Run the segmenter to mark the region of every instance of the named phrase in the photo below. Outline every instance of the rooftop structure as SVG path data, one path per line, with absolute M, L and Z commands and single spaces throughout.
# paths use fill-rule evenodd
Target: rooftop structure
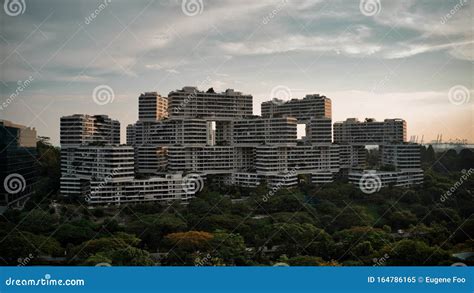
M 334 123 L 334 143 L 358 145 L 376 145 L 396 143 L 402 143 L 406 141 L 406 122 L 402 119 L 386 119 L 383 121 L 377 121 L 372 118 L 366 118 L 365 121 L 360 121 L 355 118 L 350 118 L 345 121 Z

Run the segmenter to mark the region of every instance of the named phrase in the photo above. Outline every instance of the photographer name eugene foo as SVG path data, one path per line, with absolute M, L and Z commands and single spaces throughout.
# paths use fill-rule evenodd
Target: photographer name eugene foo
M 462 284 L 466 283 L 466 277 L 451 276 L 453 277 L 444 277 L 422 276 L 417 277 L 413 276 L 379 276 L 375 277 L 371 276 L 367 276 L 367 283 L 424 283 L 437 285 L 440 284 Z
M 454 277 L 435 277 L 428 276 L 424 277 L 424 279 L 425 284 L 426 283 L 438 285 L 436 284 L 442 284 L 461 283 L 466 283 L 466 278 L 462 277 L 452 276 Z

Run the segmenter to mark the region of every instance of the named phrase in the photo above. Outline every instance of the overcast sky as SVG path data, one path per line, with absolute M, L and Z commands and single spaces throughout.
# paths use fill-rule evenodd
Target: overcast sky
M 156 91 L 163 95 L 187 85 L 195 85 L 204 90 L 212 86 L 217 92 L 231 88 L 254 96 L 254 113 L 260 114 L 260 102 L 271 99 L 272 92 L 285 97 L 302 98 L 305 94 L 320 93 L 332 99 L 334 122 L 350 117 L 401 118 L 407 119 L 408 135 L 424 135 L 426 143 L 442 132 L 444 140 L 461 137 L 474 142 L 473 125 L 473 62 L 474 58 L 473 5 L 470 1 L 390 1 L 386 0 L 302 1 L 255 1 L 189 0 L 184 2 L 177 0 L 109 1 L 17 0 L 21 10 L 15 11 L 9 0 L 3 0 L 0 27 L 0 118 L 35 127 L 39 135 L 50 136 L 55 145 L 59 140 L 59 117 L 76 113 L 107 114 L 122 123 L 122 141 L 125 142 L 125 126 L 137 120 L 138 96 L 143 91 Z M 94 89 L 105 84 L 113 90 L 114 98 L 94 97 Z

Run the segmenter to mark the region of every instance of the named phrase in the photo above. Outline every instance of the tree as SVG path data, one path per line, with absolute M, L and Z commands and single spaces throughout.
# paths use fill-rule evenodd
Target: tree
M 343 250 L 345 251 L 350 250 L 360 243 L 365 242 L 370 243 L 371 247 L 376 250 L 380 249 L 386 243 L 391 242 L 392 238 L 389 233 L 381 229 L 365 226 L 361 227 L 354 227 L 337 232 L 334 235 L 334 239 L 339 242 L 343 244 Z
M 456 229 L 455 238 L 456 242 L 461 242 L 474 239 L 474 218 L 472 218 L 467 220 L 458 228 L 460 229 Z
M 24 231 L 16 231 L 6 236 L 0 246 L 0 254 L 2 258 L 11 262 L 16 262 L 17 259 L 25 257 L 31 254 L 36 257 L 41 256 L 56 256 L 62 254 L 63 250 L 58 241 L 53 238 L 35 234 Z
M 61 174 L 60 167 L 60 150 L 49 143 L 49 138 L 41 137 L 37 144 L 38 159 L 40 164 L 40 176 L 46 179 L 47 183 L 42 194 L 40 195 L 42 196 L 53 190 L 55 191 L 59 189 L 60 178 Z
M 210 243 L 211 249 L 210 255 L 217 257 L 223 260 L 225 264 L 232 265 L 245 265 L 247 262 L 246 252 L 246 248 L 244 240 L 241 235 L 232 233 L 227 233 L 221 230 L 218 230 L 213 233 L 213 237 Z
M 207 231 L 213 231 L 218 229 L 229 230 L 233 230 L 240 225 L 240 227 L 244 217 L 230 214 L 220 214 L 218 215 L 210 215 L 204 218 L 198 223 L 197 228 Z
M 127 225 L 126 229 L 129 233 L 137 235 L 141 238 L 143 247 L 145 244 L 149 249 L 156 250 L 162 243 L 165 235 L 185 230 L 187 225 L 181 218 L 169 213 L 165 213 L 161 214 L 155 214 L 138 216 L 137 220 L 133 221 Z
M 116 250 L 111 253 L 112 264 L 122 266 L 150 266 L 154 265 L 154 261 L 153 261 L 149 252 L 133 247 L 127 247 L 125 248 Z
M 94 228 L 92 223 L 88 221 L 84 220 L 79 220 L 81 221 L 76 221 L 62 225 L 58 229 L 54 237 L 64 245 L 71 243 L 75 245 L 79 244 L 89 239 L 93 238 L 95 233 L 93 229 Z
M 307 223 L 303 224 L 291 223 L 280 223 L 275 225 L 275 231 L 277 231 L 276 242 L 275 244 L 281 245 L 281 252 L 289 256 L 296 256 L 294 255 L 309 253 L 316 256 L 320 256 L 326 259 L 330 259 L 332 252 L 333 241 L 331 236 L 325 232 L 325 231 Z
M 411 224 L 414 224 L 418 222 L 416 215 L 415 215 L 411 212 L 407 210 L 404 210 L 400 211 L 396 211 L 388 215 L 388 223 L 389 221 L 391 227 L 395 229 L 399 229 L 406 228 Z
M 443 261 L 451 259 L 449 253 L 438 247 L 431 247 L 423 242 L 415 240 L 402 240 L 390 245 L 386 245 L 379 253 L 381 255 L 388 255 L 387 263 L 388 265 L 405 266 L 413 266 L 436 265 Z
M 111 237 L 104 237 L 97 239 L 90 240 L 86 241 L 75 247 L 73 249 L 70 253 L 70 255 L 76 258 L 87 258 L 91 256 L 100 252 L 109 252 L 126 248 L 131 247 L 136 247 L 140 241 L 140 239 L 135 237 L 136 236 L 120 232 L 115 234 Z
M 126 247 L 126 248 L 109 251 L 99 252 L 95 254 L 88 257 L 84 263 L 86 265 L 92 265 L 105 264 L 117 266 L 151 266 L 155 264 L 149 252 L 133 247 Z
M 96 266 L 100 264 L 105 264 L 112 265 L 112 260 L 110 256 L 106 255 L 106 253 L 104 252 L 99 252 L 87 258 L 84 264 L 88 266 Z
M 24 212 L 22 216 L 22 220 L 20 223 L 20 230 L 24 230 L 29 231 L 35 233 L 43 233 L 53 231 L 58 223 L 59 218 L 56 216 L 49 213 L 38 208 L 28 212 Z
M 468 149 L 462 149 L 459 154 L 460 168 L 460 169 L 469 170 L 470 168 L 474 168 L 474 153 L 472 150 Z
M 362 206 L 351 206 L 351 208 L 347 208 L 343 210 L 338 214 L 336 219 L 332 218 L 330 223 L 330 227 L 335 230 L 350 228 L 356 226 L 366 226 L 371 224 L 374 220 L 372 215 L 368 213 L 367 208 Z
M 183 248 L 188 249 L 192 249 L 197 250 L 207 248 L 209 241 L 214 237 L 211 233 L 199 231 L 189 231 L 185 232 L 181 232 L 173 233 L 166 235 L 166 238 L 172 246 L 178 245 Z
M 195 260 L 195 256 L 194 254 L 198 252 L 207 251 L 211 248 L 210 243 L 213 237 L 212 233 L 200 231 L 188 231 L 186 232 L 182 232 L 172 233 L 165 236 L 167 246 L 169 249 L 168 253 L 166 257 L 162 262 L 166 265 L 194 265 Z

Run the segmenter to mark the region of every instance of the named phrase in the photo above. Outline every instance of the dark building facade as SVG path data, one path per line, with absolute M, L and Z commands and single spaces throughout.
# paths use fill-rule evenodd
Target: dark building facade
M 15 124 L 5 120 L 0 120 L 0 206 L 3 210 L 10 206 L 21 206 L 25 201 L 29 197 L 33 194 L 38 176 L 37 152 L 36 145 L 36 130 L 22 125 Z

